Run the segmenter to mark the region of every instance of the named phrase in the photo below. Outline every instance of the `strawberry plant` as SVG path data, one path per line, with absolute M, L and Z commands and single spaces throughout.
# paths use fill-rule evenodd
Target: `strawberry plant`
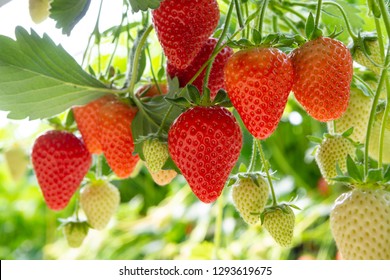
M 1 192 L 11 197 L 0 201 L 5 208 L 15 204 L 19 210 L 26 194 L 36 192 L 37 215 L 46 221 L 40 225 L 54 236 L 40 243 L 66 244 L 84 253 L 96 230 L 115 237 L 100 241 L 95 257 L 104 258 L 101 248 L 112 248 L 111 258 L 232 258 L 297 258 L 310 255 L 322 259 L 335 258 L 338 251 L 344 259 L 389 259 L 389 195 L 390 173 L 389 140 L 390 82 L 388 70 L 390 63 L 390 17 L 387 1 L 340 1 L 148 0 L 124 0 L 116 22 L 104 30 L 103 24 L 108 18 L 103 1 L 97 11 L 96 22 L 86 41 L 81 58 L 59 44 L 49 32 L 38 32 L 40 22 L 51 24 L 71 39 L 87 17 L 93 14 L 93 1 L 32 1 L 28 4 L 34 27 L 29 31 L 17 25 L 14 38 L 0 34 L 0 111 L 6 118 L 4 131 L 0 121 L 1 156 L 7 168 L 0 164 Z M 24 242 L 13 243 L 5 237 L 13 234 L 0 235 L 0 241 L 18 249 Z M 7 217 L 0 216 L 6 230 L 13 232 Z M 28 139 L 17 139 L 31 129 Z M 56 236 L 56 226 L 62 226 L 61 236 Z M 21 130 L 12 126 L 19 122 L 25 125 Z M 55 252 L 64 250 L 51 250 L 52 258 L 60 257 Z

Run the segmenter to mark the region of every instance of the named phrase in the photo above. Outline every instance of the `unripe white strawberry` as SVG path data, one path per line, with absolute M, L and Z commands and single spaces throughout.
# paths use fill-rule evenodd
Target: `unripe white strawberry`
M 370 58 L 369 60 L 362 49 L 362 46 L 356 45 L 352 47 L 352 50 L 353 58 L 356 62 L 372 71 L 377 75 L 380 75 L 381 69 L 381 68 L 377 66 L 370 61 L 370 59 L 376 63 L 376 64 L 381 65 L 382 63 L 382 59 L 380 53 L 380 49 L 378 40 L 375 38 L 373 38 L 369 39 L 365 39 L 364 42 L 366 51 Z
M 292 242 L 295 223 L 295 216 L 293 211 L 290 206 L 286 205 L 279 205 L 281 206 L 271 207 L 266 209 L 263 214 L 263 225 L 264 227 L 278 244 L 283 247 L 287 247 L 291 246 Z
M 249 224 L 255 224 L 260 222 L 260 214 L 264 209 L 268 199 L 269 191 L 269 187 L 267 183 L 262 176 L 257 176 L 257 184 L 249 177 L 239 178 L 232 187 L 232 199 L 235 207 L 240 214 L 244 221 Z
M 68 243 L 69 247 L 76 248 L 80 247 L 88 233 L 89 227 L 87 222 L 85 220 L 84 222 L 80 221 L 70 221 L 65 223 L 63 227 L 63 232 Z
M 152 173 L 156 173 L 160 171 L 164 165 L 169 156 L 168 147 L 166 143 L 161 142 L 157 139 L 147 139 L 143 144 L 143 152 L 145 159 L 145 161 L 148 166 L 149 171 Z
M 390 193 L 384 190 L 373 190 L 355 189 L 339 196 L 336 201 L 330 215 L 330 223 L 333 236 L 340 251 L 344 259 L 353 259 L 376 260 L 381 259 L 386 260 L 390 260 Z
M 29 161 L 28 155 L 27 154 L 24 149 L 17 145 L 14 145 L 8 149 L 4 152 L 4 156 L 9 170 L 12 177 L 14 181 L 19 181 L 26 173 Z
M 53 0 L 29 0 L 29 10 L 32 21 L 37 24 L 42 22 L 46 19 L 47 19 L 50 13 L 50 4 Z
M 357 88 L 351 88 L 350 100 L 346 112 L 342 116 L 342 117 L 335 121 L 335 126 L 336 132 L 342 133 L 353 127 L 353 133 L 349 137 L 356 142 L 365 143 L 365 139 L 366 135 L 369 117 L 373 100 L 369 97 L 363 94 L 361 90 Z
M 87 217 L 87 221 L 92 228 L 99 230 L 105 228 L 116 211 L 119 205 L 120 201 L 120 194 L 117 188 L 113 185 L 108 182 L 102 180 L 98 180 L 92 182 L 87 185 L 81 190 L 80 199 L 80 204 Z
M 341 135 L 331 135 L 327 136 L 317 148 L 315 156 L 315 159 L 322 175 L 329 184 L 333 183 L 331 179 L 337 176 L 337 171 L 336 167 L 337 163 L 344 174 L 347 170 L 347 166 L 346 161 L 349 154 L 352 158 L 355 154 L 356 149 L 353 143 L 348 139 Z
M 371 131 L 371 135 L 369 145 L 369 156 L 373 159 L 377 161 L 379 160 L 379 142 L 381 131 L 381 125 L 383 117 L 383 112 L 377 114 Z M 385 128 L 383 147 L 382 160 L 383 163 L 388 164 L 390 163 L 390 153 L 388 149 L 389 146 L 390 148 L 390 118 L 388 117 Z

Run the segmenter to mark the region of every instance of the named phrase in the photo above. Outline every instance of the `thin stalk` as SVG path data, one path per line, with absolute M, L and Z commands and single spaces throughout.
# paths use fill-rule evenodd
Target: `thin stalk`
M 160 126 L 150 117 L 148 112 L 146 112 L 143 105 L 139 99 L 139 98 L 135 96 L 134 95 L 133 100 L 135 103 L 138 109 L 138 110 L 142 111 L 142 112 L 151 124 L 152 124 L 159 128 Z
M 160 86 L 158 82 L 154 71 L 153 64 L 150 52 L 149 46 L 148 45 L 146 49 L 147 53 L 150 63 L 150 65 L 152 76 L 154 83 L 155 84 L 160 95 L 162 95 L 163 94 L 161 90 Z
M 256 165 L 257 149 L 257 145 L 256 140 L 257 139 L 253 138 L 252 151 L 251 155 L 250 162 L 248 169 L 248 172 L 252 172 L 255 171 Z
M 263 167 L 266 173 L 266 174 L 270 189 L 271 189 L 272 199 L 273 203 L 272 206 L 276 206 L 277 204 L 277 200 L 274 189 L 271 176 L 270 177 L 269 166 L 270 168 L 268 160 L 266 160 L 263 150 L 262 145 L 260 140 L 256 140 L 256 141 L 258 145 L 258 149 L 261 160 L 263 164 Z
M 102 176 L 102 156 L 100 155 L 96 155 L 95 160 L 96 158 L 95 170 L 95 174 L 97 179 L 101 178 Z
M 272 19 L 272 25 L 273 31 L 274 33 L 278 33 L 279 29 L 278 28 L 278 19 L 275 14 L 274 16 L 273 14 Z
M 378 2 L 381 12 L 382 16 L 385 26 L 389 42 L 390 40 L 390 16 L 388 10 L 388 8 L 384 0 L 380 0 L 376 1 Z
M 219 259 L 219 251 L 221 247 L 222 242 L 222 230 L 223 214 L 224 202 L 223 200 L 224 196 L 222 195 L 218 198 L 217 205 L 217 213 L 215 225 L 214 244 L 214 259 Z
M 131 72 L 131 77 L 127 77 L 126 81 L 127 80 L 129 80 L 129 84 L 127 88 L 127 89 L 130 93 L 134 99 L 134 89 L 136 81 L 138 75 L 139 61 L 142 51 L 148 36 L 153 29 L 153 25 L 149 25 L 149 26 L 142 35 L 139 41 L 134 54 L 133 63 L 132 67 L 128 69 L 128 74 L 129 76 Z
M 306 22 L 306 17 L 299 12 L 290 7 L 286 6 L 283 5 L 276 1 L 274 1 L 273 4 L 274 4 L 278 7 L 287 11 L 295 15 L 299 18 L 304 22 Z
M 234 0 L 235 5 L 236 9 L 236 13 L 238 21 L 240 28 L 243 28 L 244 26 L 244 22 L 242 16 L 241 7 L 238 0 Z
M 211 72 L 213 62 L 215 57 L 219 52 L 218 50 L 222 43 L 227 33 L 230 22 L 232 15 L 233 9 L 235 4 L 235 0 L 232 0 L 230 4 L 228 12 L 225 21 L 223 30 L 214 49 L 211 57 L 208 61 L 210 60 L 205 75 L 203 84 L 203 88 L 204 92 L 207 86 L 208 86 L 209 76 Z
M 318 0 L 317 5 L 316 13 L 315 22 L 314 30 L 317 30 L 318 28 L 321 15 L 322 3 L 323 1 L 322 0 Z
M 269 0 L 264 0 L 263 3 L 263 5 L 261 9 L 259 23 L 259 32 L 261 36 L 260 36 L 262 39 L 263 29 L 265 13 L 267 7 L 269 2 Z

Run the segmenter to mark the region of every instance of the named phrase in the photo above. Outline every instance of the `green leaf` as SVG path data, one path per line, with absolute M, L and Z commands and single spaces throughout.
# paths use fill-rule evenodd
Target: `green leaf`
M 342 134 L 343 137 L 347 137 L 351 136 L 354 130 L 354 127 L 352 127 L 350 128 L 344 132 Z
M 109 90 L 100 82 L 85 72 L 69 54 L 60 46 L 56 46 L 54 42 L 45 34 L 42 38 L 33 31 L 29 34 L 25 29 L 18 27 L 15 32 L 16 36 L 16 41 L 4 36 L 0 36 L 0 110 L 9 111 L 8 117 L 14 119 L 22 119 L 27 118 L 34 119 L 51 117 L 65 111 L 74 105 L 83 105 L 93 100 L 106 94 Z
M 133 12 L 143 11 L 147 11 L 149 9 L 156 9 L 160 6 L 160 2 L 162 2 L 162 0 L 129 0 L 130 4 L 132 8 Z
M 90 5 L 91 0 L 53 0 L 51 3 L 50 18 L 54 19 L 57 23 L 56 24 L 56 28 L 62 29 L 62 33 L 69 36 L 72 30 L 77 23 L 83 18 L 87 11 Z
M 369 169 L 367 175 L 367 181 L 370 182 L 379 182 L 383 181 L 383 178 L 382 169 Z
M 307 20 L 305 28 L 305 33 L 307 38 L 310 38 L 313 32 L 315 27 L 315 23 L 314 18 L 312 13 L 310 13 Z
M 262 40 L 261 34 L 258 30 L 254 29 L 253 30 L 253 40 L 256 45 L 260 44 L 261 42 L 261 38 Z
M 322 138 L 316 136 L 308 135 L 306 136 L 309 141 L 314 143 L 317 144 L 321 144 L 322 142 Z
M 347 157 L 347 168 L 349 176 L 350 176 L 354 179 L 361 182 L 363 181 L 363 177 L 361 173 L 360 173 L 358 168 L 355 162 L 351 157 L 349 154 Z
M 384 182 L 386 182 L 390 181 L 390 165 L 389 165 L 386 170 L 384 176 L 383 175 Z

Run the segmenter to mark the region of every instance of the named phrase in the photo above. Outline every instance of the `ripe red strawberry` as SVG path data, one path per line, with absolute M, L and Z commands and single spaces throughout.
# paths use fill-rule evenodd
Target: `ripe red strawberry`
M 91 227 L 98 230 L 105 228 L 116 211 L 120 203 L 120 194 L 118 189 L 113 185 L 108 182 L 102 180 L 98 180 L 90 183 L 83 188 L 80 195 L 80 204 L 87 217 L 88 222 Z
M 90 153 L 95 154 L 102 154 L 102 149 L 100 141 L 100 135 L 99 112 L 100 108 L 110 101 L 114 99 L 113 95 L 107 95 L 87 104 L 84 106 L 74 107 L 73 111 L 77 126 L 88 149 Z
M 178 77 L 179 81 L 181 87 L 184 87 L 193 77 L 196 73 L 202 66 L 210 57 L 215 48 L 217 41 L 215 38 L 209 38 L 195 58 L 187 68 L 183 69 L 178 69 L 168 61 L 167 71 L 171 78 Z M 225 88 L 225 84 L 223 70 L 225 66 L 227 61 L 233 54 L 233 50 L 229 47 L 225 46 L 218 54 L 215 58 L 213 64 L 209 78 L 208 85 L 211 92 L 211 99 L 213 99 L 216 95 L 219 90 Z M 192 84 L 197 87 L 200 92 L 202 92 L 204 79 L 206 70 L 204 70 L 197 78 Z
M 104 154 L 108 164 L 116 175 L 120 178 L 125 178 L 131 175 L 140 157 L 133 155 L 134 145 L 131 128 L 131 124 L 136 114 L 137 109 L 119 101 L 111 101 L 102 107 L 99 112 L 99 119 L 101 135 L 101 143 Z
M 169 89 L 167 84 L 165 83 L 159 83 L 160 92 L 158 89 L 156 85 L 154 84 L 147 84 L 142 86 L 137 90 L 136 95 L 141 96 L 141 94 L 145 97 L 150 97 L 159 96 L 161 90 L 161 94 L 165 94 L 168 93 Z
M 36 139 L 32 151 L 32 161 L 39 185 L 41 189 L 46 202 L 49 208 L 53 210 L 61 210 L 66 207 L 69 201 L 79 186 L 90 167 L 92 159 L 90 154 L 82 141 L 72 134 L 68 132 L 55 130 L 47 132 Z
M 210 203 L 216 200 L 222 192 L 226 181 L 239 156 L 242 145 L 242 133 L 240 127 L 232 114 L 225 108 L 216 106 L 208 107 L 198 107 L 191 108 L 180 115 L 175 121 L 171 127 L 168 134 L 168 145 L 170 154 L 173 160 L 181 171 L 195 195 L 202 201 L 206 203 Z
M 287 56 L 279 50 L 274 48 L 250 48 L 235 53 L 228 61 L 225 68 L 225 77 L 226 89 L 232 103 L 237 110 L 249 132 L 255 137 L 259 139 L 264 139 L 270 136 L 276 128 L 280 120 L 286 105 L 288 96 L 292 87 L 293 79 L 293 70 L 291 62 Z
M 336 201 L 330 214 L 330 222 L 332 233 L 343 259 L 384 260 L 390 260 L 390 192 L 380 189 L 372 190 L 369 185 L 367 190 L 365 186 L 361 186 L 361 189 L 354 189 L 339 196 Z
M 158 9 L 152 11 L 153 21 L 157 36 L 165 54 L 172 65 L 179 69 L 184 69 L 191 63 L 209 37 L 213 32 L 217 26 L 220 16 L 218 4 L 216 0 L 199 0 L 195 1 L 189 0 L 164 0 Z
M 346 111 L 348 104 L 350 93 L 350 86 L 353 74 L 352 58 L 350 52 L 346 46 L 337 40 L 325 37 L 320 37 L 316 39 L 308 42 L 292 52 L 290 56 L 293 64 L 295 77 L 294 85 L 292 89 L 298 102 L 302 105 L 309 115 L 318 120 L 324 122 L 337 119 Z

